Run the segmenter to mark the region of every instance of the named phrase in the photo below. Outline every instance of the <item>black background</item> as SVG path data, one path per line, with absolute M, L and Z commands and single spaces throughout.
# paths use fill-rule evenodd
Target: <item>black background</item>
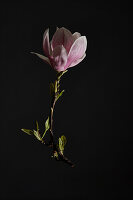
M 131 27 L 131 16 L 128 10 L 130 6 L 126 4 L 114 3 L 101 1 L 98 3 L 94 2 L 72 1 L 38 1 L 27 3 L 1 3 L 0 8 L 0 38 L 1 62 L 0 60 L 1 82 L 1 113 L 0 154 L 0 199 L 67 199 L 71 198 L 76 199 L 98 199 L 107 200 L 123 198 L 129 199 L 128 195 L 132 188 L 133 179 L 132 160 L 132 126 L 132 75 L 129 67 L 132 67 L 132 55 L 128 50 L 131 44 L 129 34 Z M 51 157 L 51 152 L 43 145 L 33 138 L 21 132 L 20 128 L 35 128 L 35 120 L 38 120 L 41 129 L 43 132 L 43 125 L 49 113 L 49 82 L 55 78 L 55 72 L 38 58 L 30 53 L 32 51 L 42 53 L 42 37 L 46 28 L 50 27 L 50 38 L 54 32 L 57 26 L 60 27 L 64 26 L 72 32 L 77 31 L 86 36 L 88 41 L 87 56 L 79 65 L 69 70 L 62 79 L 61 88 L 66 90 L 64 94 L 57 104 L 55 110 L 55 119 L 54 130 L 57 135 L 64 134 L 67 138 L 68 142 L 64 153 L 76 163 L 76 167 L 72 168 L 62 163 L 55 162 Z

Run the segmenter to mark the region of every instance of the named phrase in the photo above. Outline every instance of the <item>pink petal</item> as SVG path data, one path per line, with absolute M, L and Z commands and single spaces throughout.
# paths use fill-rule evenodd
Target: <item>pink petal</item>
M 50 55 L 50 51 L 49 40 L 49 29 L 48 29 L 44 32 L 43 39 L 43 49 L 46 56 L 49 56 Z
M 66 28 L 62 27 L 62 28 L 57 29 L 54 35 L 53 34 L 52 42 L 52 46 L 53 50 L 56 46 L 61 45 L 65 46 L 64 47 L 67 51 L 68 53 L 74 41 L 72 33 L 68 30 Z
M 82 36 L 80 37 L 76 40 L 75 41 L 72 46 L 69 52 L 68 57 L 68 66 L 72 65 L 70 64 L 76 61 L 77 60 L 81 59 L 85 53 L 87 46 L 87 40 L 85 36 Z
M 62 46 L 64 45 L 58 45 L 60 46 L 56 46 L 54 49 L 53 53 L 53 57 L 51 57 L 52 65 L 55 70 L 60 71 L 64 71 L 64 66 L 66 65 L 67 61 L 67 54 L 66 49 Z
M 51 65 L 49 58 L 46 57 L 40 54 L 33 52 L 31 52 L 31 53 L 36 55 L 40 58 L 45 62 L 50 65 Z
M 74 41 L 80 37 L 81 37 L 81 34 L 79 32 L 75 32 L 73 35 L 73 37 Z
M 68 68 L 73 67 L 81 62 L 86 56 L 86 54 L 84 54 L 83 57 L 71 63 L 69 67 L 68 65 Z

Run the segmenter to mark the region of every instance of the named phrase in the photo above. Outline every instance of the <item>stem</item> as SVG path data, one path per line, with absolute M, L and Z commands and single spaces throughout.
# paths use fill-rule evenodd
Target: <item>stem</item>
M 54 109 L 56 101 L 57 93 L 57 88 L 56 90 L 58 81 L 58 77 L 57 75 L 57 80 L 55 81 L 54 88 L 54 96 L 52 98 L 51 103 L 50 118 L 50 133 L 51 141 L 50 142 L 53 147 L 53 151 L 55 148 L 54 140 L 53 127 L 53 119 Z
M 53 131 L 53 116 L 54 110 L 56 99 L 54 96 L 54 101 L 51 107 L 50 118 L 50 132 L 51 140 L 51 144 L 54 145 L 54 139 L 53 136 L 54 138 Z
M 51 147 L 53 151 L 53 156 L 57 161 L 62 161 L 68 164 L 72 167 L 76 166 L 66 157 L 62 154 L 61 153 L 58 149 L 55 143 L 54 142 L 53 126 L 53 116 L 54 112 L 55 104 L 57 100 L 57 97 L 59 93 L 59 85 L 61 77 L 65 72 L 61 72 L 57 74 L 57 80 L 55 80 L 54 89 L 54 94 L 51 101 L 51 105 L 50 118 L 50 143 L 48 144 L 45 143 L 43 139 L 42 142 L 42 143 L 49 147 Z M 55 157 L 55 155 L 54 157 L 55 153 L 57 153 L 58 157 Z

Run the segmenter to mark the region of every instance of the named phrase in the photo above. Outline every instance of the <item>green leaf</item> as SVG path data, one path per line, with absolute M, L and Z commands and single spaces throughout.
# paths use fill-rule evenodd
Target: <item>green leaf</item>
M 54 86 L 54 91 L 56 95 L 57 92 L 57 85 L 58 81 L 56 79 Z
M 43 135 L 42 138 L 43 140 L 43 138 L 48 130 L 49 130 L 50 126 L 49 119 L 49 117 L 48 117 L 45 123 L 45 130 Z
M 50 128 L 49 117 L 48 117 L 45 123 L 45 129 L 46 131 Z
M 64 147 L 66 145 L 67 141 L 66 137 L 63 135 L 62 134 L 61 139 Z
M 60 98 L 65 91 L 66 90 L 62 90 L 58 95 L 57 94 L 56 101 Z
M 34 130 L 34 134 L 36 138 L 40 141 L 42 140 L 41 136 L 40 136 L 39 132 Z
M 25 129 L 21 129 L 21 130 L 29 135 L 35 134 L 34 133 L 34 131 L 33 130 Z
M 50 85 L 50 96 L 53 96 L 55 88 L 54 87 L 54 83 L 51 82 Z
M 63 149 L 63 144 L 61 138 L 59 138 L 59 148 L 62 154 L 63 154 L 64 148 Z
M 59 149 L 62 154 L 63 154 L 64 148 L 66 144 L 67 141 L 65 136 L 64 135 L 60 137 L 59 140 Z

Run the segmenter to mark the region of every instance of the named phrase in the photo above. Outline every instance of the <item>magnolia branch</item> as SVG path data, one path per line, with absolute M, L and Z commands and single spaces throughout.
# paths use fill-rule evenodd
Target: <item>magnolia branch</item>
M 53 157 L 54 157 L 56 161 L 60 161 L 64 162 L 68 164 L 72 167 L 76 166 L 65 156 L 63 154 L 59 149 L 55 143 L 54 139 L 53 128 L 53 120 L 54 122 L 53 118 L 55 105 L 57 100 L 59 96 L 59 85 L 61 76 L 66 72 L 62 72 L 64 73 L 58 73 L 57 75 L 57 79 L 54 84 L 54 90 L 53 95 L 51 95 L 52 97 L 51 102 L 50 117 L 50 123 L 49 121 L 50 127 L 50 141 L 49 143 L 45 143 L 45 142 L 42 138 L 41 142 L 47 146 L 51 148 L 52 148 L 53 153 Z
M 58 73 L 57 76 L 57 80 L 55 81 L 54 88 L 54 97 L 51 102 L 51 106 L 50 119 L 50 134 L 51 138 L 50 145 L 52 147 L 53 151 L 54 158 L 58 161 L 62 161 L 68 164 L 72 167 L 74 167 L 74 165 L 68 158 L 63 155 L 57 147 L 55 143 L 54 142 L 53 126 L 53 120 L 54 108 L 59 95 L 59 88 L 60 80 L 61 76 L 65 73 Z
M 51 101 L 50 111 L 50 115 L 46 121 L 45 124 L 45 130 L 42 136 L 41 135 L 39 130 L 39 126 L 37 121 L 36 120 L 37 130 L 22 129 L 22 131 L 30 135 L 34 135 L 37 139 L 47 146 L 51 148 L 52 148 L 52 153 L 53 153 L 52 157 L 54 157 L 56 161 L 60 161 L 64 162 L 68 164 L 72 167 L 76 166 L 66 157 L 65 157 L 63 153 L 65 144 L 66 144 L 66 138 L 65 136 L 61 136 L 58 140 L 58 141 L 57 145 L 54 138 L 53 128 L 54 112 L 55 105 L 60 96 L 63 94 L 64 90 L 61 93 L 59 88 L 60 80 L 64 73 L 66 73 L 66 71 L 62 71 L 64 72 L 59 72 L 57 75 L 57 81 L 56 79 L 54 83 L 51 83 L 50 87 Z M 46 143 L 44 139 L 44 137 L 46 133 L 49 129 L 50 135 L 50 139 L 49 143 Z

